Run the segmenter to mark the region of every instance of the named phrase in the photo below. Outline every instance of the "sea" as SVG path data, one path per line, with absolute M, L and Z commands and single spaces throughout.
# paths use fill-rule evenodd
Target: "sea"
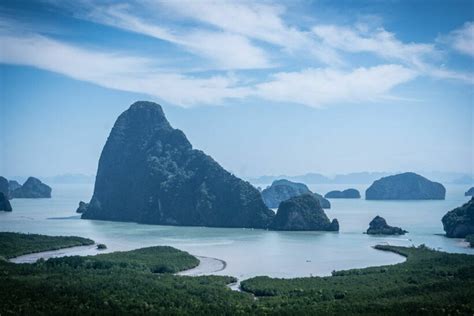
M 437 201 L 368 201 L 364 199 L 331 199 L 331 209 L 324 210 L 330 219 L 337 218 L 340 225 L 340 232 L 282 232 L 257 229 L 246 229 L 166 226 L 91 220 L 82 220 L 75 212 L 79 201 L 89 201 L 93 191 L 93 184 L 54 184 L 51 199 L 11 199 L 13 213 L 0 212 L 0 231 L 5 231 L 54 235 L 72 235 L 86 237 L 107 245 L 107 251 L 122 251 L 157 245 L 169 245 L 197 256 L 216 258 L 226 262 L 225 268 L 212 274 L 234 276 L 241 280 L 260 275 L 281 278 L 286 278 L 330 275 L 332 271 L 402 263 L 406 259 L 393 253 L 376 250 L 372 247 L 378 244 L 408 246 L 424 245 L 444 252 L 474 254 L 474 250 L 462 239 L 452 239 L 444 237 L 441 219 L 446 212 L 461 205 L 470 199 L 463 194 L 469 188 L 465 185 L 445 185 L 447 190 L 446 199 Z M 402 227 L 410 233 L 402 236 L 373 236 L 365 234 L 370 220 L 377 215 L 384 217 L 389 225 Z M 354 188 L 359 190 L 362 196 L 369 185 L 353 184 L 343 184 L 329 185 L 309 185 L 311 190 L 324 195 L 327 191 Z M 98 253 L 94 247 L 86 247 L 70 254 L 86 255 Z M 263 187 L 267 184 L 256 184 Z

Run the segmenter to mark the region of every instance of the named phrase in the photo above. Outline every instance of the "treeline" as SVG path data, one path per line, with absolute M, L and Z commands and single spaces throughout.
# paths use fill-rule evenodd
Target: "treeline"
M 271 314 L 288 315 L 434 315 L 472 315 L 474 311 L 474 256 L 462 254 L 448 254 L 432 250 L 425 247 L 411 248 L 380 246 L 380 250 L 396 252 L 407 257 L 406 262 L 394 265 L 342 271 L 335 271 L 331 277 L 318 277 L 287 279 L 277 279 L 266 277 L 258 277 L 243 281 L 241 285 L 244 292 L 231 291 L 226 285 L 236 281 L 234 277 L 220 276 L 207 276 L 197 277 L 179 276 L 168 273 L 192 267 L 198 263 L 197 259 L 185 252 L 169 247 L 152 247 L 131 251 L 84 257 L 69 257 L 41 260 L 34 264 L 15 264 L 0 260 L 0 315 L 25 314 L 29 315 L 110 314 L 207 315 L 267 315 Z

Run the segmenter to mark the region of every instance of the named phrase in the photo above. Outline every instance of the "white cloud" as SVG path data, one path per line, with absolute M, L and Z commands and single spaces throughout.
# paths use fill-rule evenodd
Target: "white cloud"
M 120 28 L 170 42 L 183 47 L 190 52 L 208 59 L 213 62 L 216 68 L 235 69 L 250 69 L 271 67 L 269 57 L 265 51 L 257 46 L 253 45 L 247 38 L 240 35 L 221 31 L 197 30 L 187 30 L 183 32 L 172 31 L 165 27 L 145 20 L 135 15 L 130 14 L 129 11 L 133 11 L 128 6 L 118 5 L 112 6 L 96 6 L 86 16 L 96 22 Z
M 363 52 L 372 53 L 386 59 L 399 61 L 411 65 L 418 66 L 426 58 L 437 54 L 433 44 L 413 43 L 404 43 L 397 39 L 394 33 L 389 32 L 382 28 L 371 30 L 366 27 L 349 27 L 333 25 L 319 25 L 312 28 L 315 35 L 322 40 L 323 43 L 333 48 L 348 52 L 357 53 Z
M 2 46 L 0 53 L 0 63 L 27 65 L 63 74 L 69 77 L 94 83 L 105 87 L 134 92 L 143 93 L 157 97 L 174 104 L 184 106 L 190 106 L 198 104 L 218 104 L 227 98 L 241 97 L 247 94 L 246 88 L 236 86 L 237 80 L 231 76 L 215 76 L 204 78 L 193 77 L 164 71 L 155 67 L 153 61 L 145 58 L 134 57 L 88 50 L 37 35 L 22 37 L 17 37 L 9 35 L 0 35 Z
M 452 31 L 448 36 L 440 38 L 442 42 L 446 42 L 452 46 L 456 50 L 461 53 L 469 56 L 474 57 L 474 22 L 467 22 L 459 29 Z
M 325 64 L 338 65 L 342 64 L 341 58 L 332 49 L 317 44 L 312 37 L 311 31 L 305 32 L 287 25 L 281 15 L 286 10 L 281 6 L 244 1 L 235 2 L 225 1 L 147 1 L 142 3 L 153 18 L 149 20 L 154 22 L 146 22 L 137 15 L 137 10 L 124 5 L 104 6 L 95 4 L 87 16 L 97 22 L 107 24 L 169 41 L 187 47 L 196 53 L 213 59 L 228 68 L 264 68 L 272 66 L 268 56 L 263 48 L 258 45 L 258 41 L 281 47 L 286 53 L 302 52 L 311 55 Z M 189 30 L 184 34 L 178 34 L 169 30 L 161 25 L 157 25 L 165 9 L 187 21 L 195 21 L 203 23 L 198 30 Z M 214 27 L 214 31 L 208 30 L 209 26 Z M 197 40 L 203 40 L 200 44 Z
M 382 65 L 368 68 L 360 68 L 350 71 L 341 71 L 327 68 L 325 69 L 308 69 L 297 72 L 284 72 L 275 74 L 272 80 L 257 85 L 256 92 L 260 97 L 270 100 L 282 102 L 289 102 L 302 104 L 313 107 L 320 107 L 324 105 L 336 102 L 352 102 L 373 101 L 388 96 L 392 88 L 398 85 L 409 81 L 415 78 L 417 73 L 405 67 L 398 65 Z

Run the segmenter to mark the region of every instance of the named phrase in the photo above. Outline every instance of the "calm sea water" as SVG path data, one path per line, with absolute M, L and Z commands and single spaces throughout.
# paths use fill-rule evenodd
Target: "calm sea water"
M 195 255 L 219 258 L 227 262 L 226 269 L 215 274 L 236 276 L 241 279 L 259 275 L 266 275 L 283 278 L 316 275 L 328 275 L 333 270 L 364 267 L 402 262 L 403 258 L 395 254 L 374 250 L 372 246 L 382 243 L 407 246 L 423 244 L 445 251 L 474 254 L 474 249 L 470 248 L 461 239 L 450 239 L 440 236 L 443 232 L 441 218 L 446 212 L 466 202 L 468 198 L 463 195 L 467 188 L 463 185 L 447 185 L 447 198 L 443 201 L 367 201 L 363 199 L 331 200 L 332 208 L 325 211 L 330 218 L 338 218 L 340 225 L 340 232 L 277 232 L 264 230 L 144 225 L 139 224 L 86 220 L 81 220 L 75 213 L 79 200 L 89 201 L 93 190 L 93 185 L 69 185 L 53 185 L 53 199 L 15 199 L 11 201 L 14 209 L 12 213 L 0 212 L 0 231 L 8 231 L 54 235 L 76 235 L 90 238 L 99 243 L 105 243 L 108 247 L 108 251 L 126 250 L 155 245 L 169 245 L 189 252 Z M 376 237 L 363 234 L 372 218 L 377 215 L 383 216 L 392 225 L 402 227 L 410 232 L 404 236 Z M 312 190 L 323 194 L 334 189 L 357 188 L 363 193 L 367 186 L 363 185 L 311 185 Z M 93 253 L 95 249 L 91 248 L 80 254 Z

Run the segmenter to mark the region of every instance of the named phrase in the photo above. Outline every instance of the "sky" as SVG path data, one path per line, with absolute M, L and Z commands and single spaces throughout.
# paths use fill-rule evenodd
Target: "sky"
M 69 173 L 95 174 L 100 153 L 117 116 L 137 100 L 149 100 L 161 104 L 171 125 L 183 130 L 195 148 L 203 150 L 229 170 L 242 177 L 316 172 L 330 174 L 364 171 L 433 171 L 474 173 L 474 1 L 395 1 L 173 1 L 150 1 L 43 0 L 17 1 L 2 0 L 0 6 L 0 174 L 6 176 L 47 176 Z

